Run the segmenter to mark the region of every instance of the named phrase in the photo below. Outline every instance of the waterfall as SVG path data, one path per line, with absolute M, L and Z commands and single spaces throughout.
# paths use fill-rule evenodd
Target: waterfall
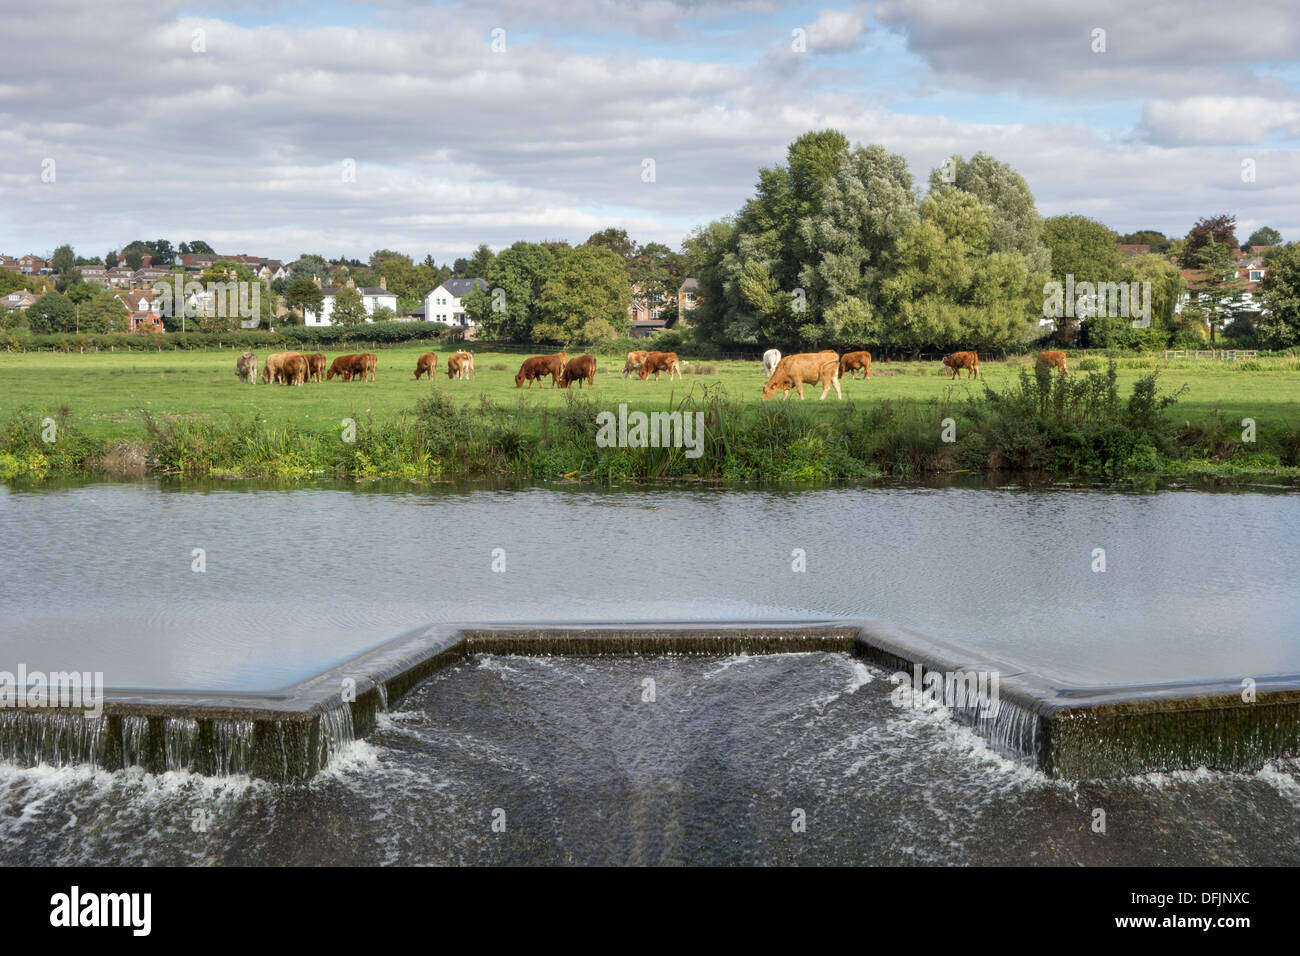
M 1 710 L 0 715 L 0 759 L 24 766 L 33 766 L 40 763 L 61 766 L 77 763 L 101 765 L 104 754 L 106 719 L 103 715 L 90 719 L 81 713 L 52 710 L 31 711 L 25 710 Z

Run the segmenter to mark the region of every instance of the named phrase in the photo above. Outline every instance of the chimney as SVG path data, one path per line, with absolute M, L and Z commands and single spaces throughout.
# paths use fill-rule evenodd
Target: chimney
M 353 278 L 349 277 L 346 284 L 347 288 L 351 289 L 355 287 L 355 282 Z
M 313 276 L 313 281 L 315 285 L 319 288 L 323 285 L 319 276 Z
M 380 276 L 380 288 L 386 291 L 387 287 L 386 277 Z

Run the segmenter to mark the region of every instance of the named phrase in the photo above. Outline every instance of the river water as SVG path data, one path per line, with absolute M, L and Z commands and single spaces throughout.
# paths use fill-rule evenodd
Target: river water
M 803 492 L 557 489 L 477 490 L 317 489 L 289 491 L 176 488 L 146 483 L 0 493 L 0 668 L 103 670 L 110 687 L 267 689 L 284 686 L 420 624 L 436 620 L 621 620 L 876 617 L 998 653 L 1064 682 L 1117 684 L 1300 672 L 1300 589 L 1295 580 L 1300 495 L 847 487 Z M 180 774 L 0 765 L 0 863 L 1044 863 L 1300 863 L 1300 764 L 1277 760 L 1256 774 L 1168 773 L 1089 783 L 1058 782 L 997 755 L 938 709 L 898 709 L 884 672 L 840 655 L 578 659 L 476 656 L 434 676 L 384 714 L 377 730 L 304 787 Z

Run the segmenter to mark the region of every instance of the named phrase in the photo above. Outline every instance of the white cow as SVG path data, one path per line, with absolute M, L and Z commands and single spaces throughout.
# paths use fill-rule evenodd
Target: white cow
M 763 355 L 763 361 L 767 377 L 771 377 L 782 356 L 778 350 L 774 349 L 769 349 Z

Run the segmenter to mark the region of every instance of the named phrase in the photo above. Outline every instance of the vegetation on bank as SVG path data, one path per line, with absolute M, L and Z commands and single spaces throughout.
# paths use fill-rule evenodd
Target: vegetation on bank
M 125 441 L 87 435 L 67 407 L 43 416 L 26 407 L 11 415 L 0 441 L 0 480 L 11 481 L 94 471 L 118 478 L 162 474 L 192 477 L 398 479 L 417 481 L 463 478 L 813 482 L 891 477 L 905 478 L 957 472 L 1016 471 L 1099 479 L 1141 475 L 1300 478 L 1300 428 L 1282 423 L 1260 424 L 1249 443 L 1239 420 L 1221 414 L 1193 422 L 1168 413 L 1187 389 L 1162 390 L 1155 370 L 1122 389 L 1116 362 L 1095 373 L 1062 378 L 1046 369 L 1023 366 L 997 383 L 927 398 L 832 403 L 737 400 L 721 383 L 706 380 L 670 401 L 665 391 L 644 408 L 702 416 L 703 436 L 697 457 L 682 447 L 601 447 L 598 416 L 613 409 L 606 394 L 568 389 L 544 406 L 502 403 L 482 394 L 467 403 L 449 389 L 433 388 L 405 412 L 389 416 L 361 415 L 331 432 L 305 427 L 292 419 L 270 420 L 255 411 L 197 418 L 140 412 L 143 438 Z

